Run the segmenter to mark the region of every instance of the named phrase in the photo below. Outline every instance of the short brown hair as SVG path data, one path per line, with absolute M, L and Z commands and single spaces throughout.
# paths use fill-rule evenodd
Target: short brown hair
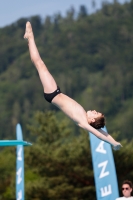
M 90 125 L 96 129 L 99 129 L 104 127 L 105 125 L 105 118 L 103 114 L 99 117 L 95 118 L 95 122 L 91 122 Z
M 127 180 L 125 180 L 122 184 L 122 185 L 127 184 L 131 187 L 129 188 L 132 188 L 133 190 L 133 185 L 131 181 Z

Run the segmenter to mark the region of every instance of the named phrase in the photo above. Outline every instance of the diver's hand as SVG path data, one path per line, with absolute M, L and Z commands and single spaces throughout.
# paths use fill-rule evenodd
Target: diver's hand
M 118 142 L 114 145 L 112 145 L 112 146 L 115 151 L 121 149 L 119 148 L 124 147 Z

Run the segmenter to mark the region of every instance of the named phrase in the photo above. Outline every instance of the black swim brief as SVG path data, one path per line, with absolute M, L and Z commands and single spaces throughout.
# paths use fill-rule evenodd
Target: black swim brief
M 57 89 L 52 93 L 44 93 L 44 97 L 50 104 L 51 102 L 55 96 L 56 96 L 60 93 L 61 93 L 60 89 L 57 85 Z

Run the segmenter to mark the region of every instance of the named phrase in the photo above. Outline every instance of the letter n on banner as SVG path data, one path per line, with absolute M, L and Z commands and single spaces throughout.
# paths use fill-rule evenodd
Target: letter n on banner
M 16 167 L 17 168 L 16 171 L 17 169 L 16 174 L 16 200 L 24 200 L 24 149 L 23 145 L 18 145 L 17 148 L 17 152 Z M 17 123 L 16 130 L 17 140 L 23 140 L 21 126 L 18 124 Z
M 115 167 L 114 160 L 113 156 L 112 151 L 111 145 L 99 139 L 94 135 L 91 133 L 89 133 L 90 139 L 91 148 L 92 160 L 93 164 L 94 174 L 96 189 L 97 200 L 114 200 L 119 197 L 118 186 L 117 180 Z M 103 130 L 107 132 L 106 127 L 104 127 Z

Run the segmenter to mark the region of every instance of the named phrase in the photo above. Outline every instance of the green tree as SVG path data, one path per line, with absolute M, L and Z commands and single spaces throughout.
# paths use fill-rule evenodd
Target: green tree
M 83 5 L 81 5 L 80 8 L 79 14 L 79 18 L 82 17 L 80 18 L 85 17 L 86 17 L 88 13 L 87 12 L 87 8 Z
M 80 136 L 74 136 L 73 129 L 69 125 L 68 121 L 57 120 L 52 112 L 42 113 L 40 112 L 36 114 L 36 122 L 31 126 L 29 128 L 31 132 L 37 135 L 37 140 L 33 147 L 29 149 L 29 150 L 26 156 L 27 168 L 31 171 L 26 173 L 27 178 L 33 173 L 31 182 L 30 180 L 26 180 L 26 193 L 27 199 L 36 199 L 40 200 L 45 198 L 48 199 L 78 199 L 94 199 L 95 191 L 93 175 L 92 168 L 91 158 L 89 145 L 88 134 L 83 131 Z
M 16 180 L 15 173 L 16 168 L 15 164 L 16 152 L 14 151 L 14 147 L 4 147 L 0 152 L 0 158 L 1 162 L 0 167 L 0 181 L 1 179 L 0 186 L 0 199 L 3 200 L 15 200 L 15 178 Z

